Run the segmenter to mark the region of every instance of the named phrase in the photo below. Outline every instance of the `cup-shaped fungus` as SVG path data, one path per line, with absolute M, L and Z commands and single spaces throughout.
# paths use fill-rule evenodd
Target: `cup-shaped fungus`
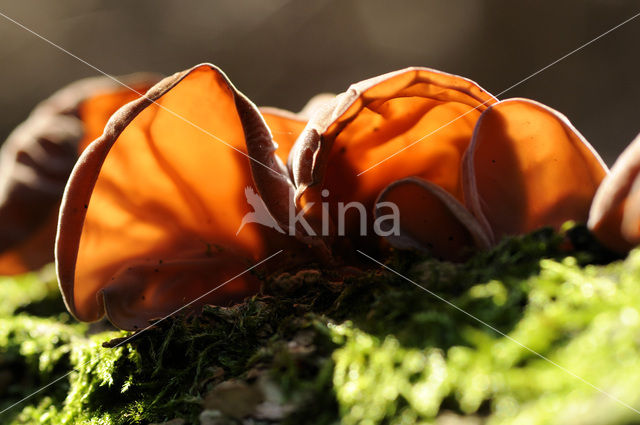
M 313 116 L 291 152 L 289 163 L 296 189 L 296 199 L 299 209 L 314 203 L 306 214 L 311 223 L 320 221 L 321 203 L 328 204 L 334 233 L 340 230 L 340 221 L 344 221 L 345 235 L 355 241 L 359 231 L 362 211 L 338 209 L 355 200 L 365 206 L 369 227 L 373 222 L 374 203 L 381 191 L 394 182 L 407 177 L 418 177 L 438 185 L 458 200 L 462 200 L 460 173 L 461 159 L 470 141 L 475 123 L 483 111 L 497 100 L 471 80 L 427 68 L 407 68 L 356 83 L 323 107 Z
M 67 179 L 80 153 L 94 139 L 100 134 L 110 116 L 123 105 L 140 95 L 131 90 L 144 92 L 159 80 L 156 76 L 148 74 L 136 74 L 119 78 L 131 88 L 125 87 L 106 77 L 89 78 L 75 82 L 58 91 L 35 108 L 28 118 L 10 134 L 0 150 L 0 274 L 7 275 L 20 273 L 36 269 L 54 260 L 54 243 L 59 205 Z
M 466 153 L 462 170 L 465 203 L 487 231 L 494 244 L 506 235 L 523 234 L 545 226 L 551 226 L 557 230 L 566 221 L 586 222 L 592 200 L 599 185 L 608 172 L 606 166 L 597 153 L 573 126 L 564 115 L 540 103 L 525 99 L 507 99 L 492 106 L 485 111 L 477 122 L 472 141 Z
M 132 330 L 146 326 L 151 319 L 163 316 L 196 299 L 215 286 L 243 272 L 253 263 L 279 248 L 295 244 L 295 239 L 263 226 L 248 226 L 236 234 L 242 217 L 251 210 L 244 198 L 246 187 L 258 189 L 266 203 L 285 204 L 289 185 L 287 169 L 279 158 L 288 155 L 286 142 L 280 153 L 259 110 L 231 84 L 225 75 L 212 65 L 204 64 L 166 78 L 149 90 L 145 96 L 124 106 L 111 118 L 102 135 L 83 152 L 70 177 L 62 203 L 56 250 L 58 276 L 67 308 L 81 321 L 95 321 L 105 314 L 117 327 Z M 226 305 L 258 291 L 260 281 L 250 273 L 245 273 L 192 305 L 193 310 L 206 303 Z M 300 130 L 300 117 L 268 112 L 269 120 L 285 129 L 284 135 Z M 259 178 L 254 185 L 252 170 Z
M 408 68 L 357 83 L 337 97 L 312 118 L 293 148 L 289 160 L 299 210 L 314 203 L 307 213 L 310 221 L 322 221 L 319 217 L 323 212 L 317 205 L 328 205 L 334 231 L 344 220 L 351 244 L 370 244 L 366 239 L 357 239 L 359 211 L 353 210 L 345 217 L 344 205 L 356 201 L 365 205 L 368 213 L 379 219 L 383 212 L 376 202 L 399 201 L 400 234 L 387 232 L 385 239 L 400 248 L 420 248 L 444 259 L 461 259 L 470 248 L 484 248 L 506 235 L 520 234 L 545 226 L 559 227 L 566 220 L 586 221 L 591 201 L 600 182 L 608 171 L 598 155 L 563 115 L 539 103 L 524 99 L 510 99 L 499 102 L 475 83 L 464 78 L 424 68 Z

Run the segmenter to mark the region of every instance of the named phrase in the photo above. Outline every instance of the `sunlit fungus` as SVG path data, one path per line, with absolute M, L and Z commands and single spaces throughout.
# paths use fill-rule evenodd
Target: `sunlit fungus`
M 245 187 L 255 187 L 261 195 L 267 187 L 270 191 L 263 199 L 269 205 L 286 205 L 286 193 L 277 189 L 288 184 L 286 169 L 276 153 L 277 149 L 264 118 L 253 104 L 233 87 L 225 75 L 215 67 L 204 64 L 166 78 L 147 92 L 146 96 L 123 107 L 111 118 L 102 135 L 85 150 L 72 173 L 62 201 L 56 250 L 58 278 L 69 310 L 80 320 L 93 321 L 106 314 L 115 325 L 126 330 L 147 326 L 149 320 L 166 315 L 237 275 L 265 256 L 280 248 L 298 248 L 296 239 L 263 226 L 251 225 L 236 234 L 241 218 L 251 210 L 245 199 Z M 239 301 L 259 290 L 260 281 L 252 273 L 246 273 L 190 306 L 195 309 L 205 303 L 226 304 Z M 269 119 L 295 133 L 299 119 L 274 112 Z M 261 180 L 254 184 L 251 171 L 257 167 L 264 169 Z
M 91 131 L 84 131 L 84 141 L 96 139 L 85 148 L 69 177 L 61 204 L 55 250 L 59 283 L 69 311 L 81 321 L 96 321 L 105 315 L 121 329 L 135 330 L 188 304 L 188 311 L 198 311 L 203 304 L 230 305 L 260 291 L 260 281 L 255 271 L 263 273 L 310 261 L 329 265 L 351 260 L 357 247 L 383 252 L 391 247 L 423 251 L 443 260 L 462 261 L 475 250 L 491 248 L 504 236 L 523 233 L 545 226 L 559 227 L 567 220 L 586 221 L 593 196 L 608 171 L 597 154 L 561 113 L 526 98 L 499 101 L 471 80 L 426 68 L 408 68 L 356 83 L 341 95 L 317 95 L 300 113 L 257 107 L 214 65 L 202 64 L 161 80 L 144 95 L 119 108 L 106 123 L 106 118 L 121 104 L 92 115 Z M 276 266 L 264 265 L 247 272 L 254 264 L 282 250 Z M 86 143 L 76 141 L 75 155 Z M 390 211 L 394 212 L 394 220 L 383 221 Z
M 329 194 L 330 216 L 337 216 L 336 205 L 353 201 L 364 203 L 369 214 L 380 214 L 378 201 L 392 199 L 400 208 L 400 232 L 385 239 L 399 248 L 414 248 L 424 250 L 444 259 L 462 259 L 466 248 L 484 248 L 499 241 L 503 236 L 524 233 L 545 226 L 558 227 L 567 220 L 586 221 L 592 197 L 608 170 L 599 156 L 563 115 L 544 105 L 527 99 L 509 99 L 499 102 L 471 80 L 423 68 L 409 68 L 354 84 L 313 117 L 294 146 L 289 159 L 299 208 L 313 200 L 317 206 L 323 191 Z M 349 242 L 356 246 L 371 243 L 358 237 L 357 215 L 347 216 Z M 310 209 L 308 214 L 316 221 L 321 212 L 319 207 Z

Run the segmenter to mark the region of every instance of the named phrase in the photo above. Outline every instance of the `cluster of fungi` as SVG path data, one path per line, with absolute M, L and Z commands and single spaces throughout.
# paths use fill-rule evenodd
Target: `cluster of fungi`
M 548 225 L 557 229 L 567 221 L 586 222 L 597 238 L 611 250 L 624 253 L 640 242 L 640 138 L 633 142 L 610 171 L 595 151 L 562 114 L 535 101 L 519 98 L 498 100 L 471 80 L 426 68 L 408 68 L 359 82 L 340 95 L 318 95 L 299 114 L 270 107 L 258 108 L 214 65 L 202 64 L 166 78 L 140 73 L 115 81 L 105 77 L 83 80 L 64 88 L 45 101 L 8 138 L 0 152 L 0 274 L 10 275 L 33 270 L 55 260 L 62 295 L 71 314 L 81 321 L 95 321 L 105 316 L 120 329 L 134 330 L 185 305 L 226 280 L 233 280 L 190 306 L 194 312 L 204 304 L 229 305 L 261 290 L 257 275 L 242 272 L 272 253 L 283 250 L 279 266 L 311 261 L 323 264 L 348 263 L 357 248 L 383 252 L 392 248 L 425 251 L 442 260 L 462 261 L 475 251 L 489 249 L 507 235 L 523 234 Z M 372 219 L 383 214 L 376 206 L 384 202 L 398 206 L 399 232 L 382 236 L 362 229 L 357 215 L 346 215 L 343 234 L 336 233 L 337 204 L 358 202 Z M 245 197 L 248 189 L 259 196 L 276 226 L 248 224 L 238 231 L 242 218 L 252 210 Z M 313 231 L 291 223 L 291 214 L 302 215 Z

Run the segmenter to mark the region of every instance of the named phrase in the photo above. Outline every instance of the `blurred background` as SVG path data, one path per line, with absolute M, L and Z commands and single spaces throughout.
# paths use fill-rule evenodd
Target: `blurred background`
M 639 12 L 639 0 L 521 0 L 414 0 L 390 2 L 381 0 L 268 0 L 170 1 L 146 0 L 125 3 L 102 0 L 61 0 L 54 2 L 0 0 L 0 11 L 105 72 L 116 75 L 140 71 L 151 71 L 169 74 L 205 61 L 221 66 L 236 86 L 257 104 L 299 110 L 315 92 L 342 92 L 353 82 L 410 65 L 430 67 L 468 77 L 495 95 Z M 599 151 L 609 165 L 640 130 L 640 16 L 499 97 L 531 97 L 563 112 Z M 34 105 L 60 87 L 79 78 L 96 75 L 96 71 L 0 16 L 0 140 L 4 139 L 17 124 L 25 119 Z

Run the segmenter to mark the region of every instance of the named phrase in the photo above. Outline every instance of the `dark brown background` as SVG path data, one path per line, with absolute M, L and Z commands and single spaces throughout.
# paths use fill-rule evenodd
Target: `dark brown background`
M 352 82 L 411 65 L 426 66 L 466 76 L 496 94 L 639 12 L 639 0 L 561 0 L 547 1 L 477 0 L 385 1 L 307 0 L 141 1 L 69 0 L 52 2 L 0 0 L 0 11 L 108 73 L 117 75 L 142 70 L 172 73 L 202 62 L 211 62 L 223 68 L 238 88 L 258 104 L 299 109 L 311 95 L 323 91 L 342 92 Z M 520 96 L 536 99 L 565 113 L 610 164 L 640 130 L 640 17 L 504 94 L 501 98 Z M 38 101 L 68 82 L 97 73 L 0 16 L 0 138 L 4 138 Z

